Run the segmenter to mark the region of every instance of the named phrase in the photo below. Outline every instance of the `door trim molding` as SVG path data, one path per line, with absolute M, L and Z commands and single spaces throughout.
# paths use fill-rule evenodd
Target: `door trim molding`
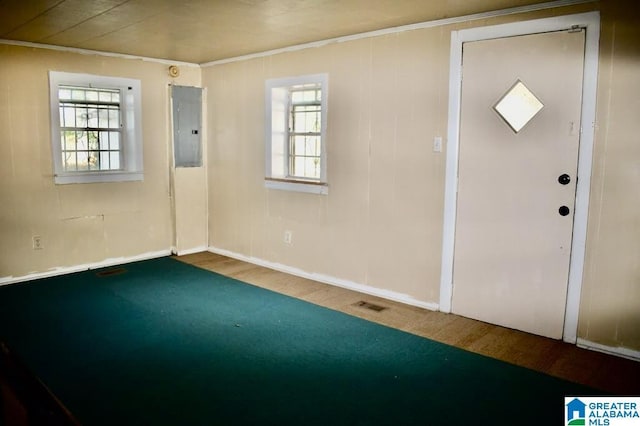
M 586 244 L 587 225 L 596 112 L 596 100 L 600 27 L 600 13 L 592 12 L 455 31 L 451 33 L 448 123 L 448 137 L 446 167 L 441 275 L 439 308 L 444 312 L 451 312 L 453 289 L 453 274 L 458 178 L 458 169 L 463 43 L 497 38 L 565 30 L 577 25 L 586 30 L 585 39 L 585 54 L 581 114 L 581 132 L 578 162 L 577 183 L 571 258 L 569 268 L 568 290 L 563 337 L 565 342 L 576 343 L 581 289 L 582 285 Z

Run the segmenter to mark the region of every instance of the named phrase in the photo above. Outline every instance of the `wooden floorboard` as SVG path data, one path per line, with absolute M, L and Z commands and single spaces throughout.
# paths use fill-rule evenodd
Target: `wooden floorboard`
M 431 311 L 317 282 L 209 252 L 203 252 L 175 258 L 181 261 L 264 288 L 365 319 L 470 351 L 583 384 L 617 395 L 640 395 L 640 362 L 630 360 L 580 348 L 566 343 L 454 315 Z M 353 305 L 362 300 L 388 308 L 379 312 Z

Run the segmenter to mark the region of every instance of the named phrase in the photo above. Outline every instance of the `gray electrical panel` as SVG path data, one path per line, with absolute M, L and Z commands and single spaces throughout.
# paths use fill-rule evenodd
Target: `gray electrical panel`
M 202 162 L 201 122 L 202 120 L 202 88 L 181 86 L 172 86 L 173 112 L 174 154 L 175 167 L 202 167 Z

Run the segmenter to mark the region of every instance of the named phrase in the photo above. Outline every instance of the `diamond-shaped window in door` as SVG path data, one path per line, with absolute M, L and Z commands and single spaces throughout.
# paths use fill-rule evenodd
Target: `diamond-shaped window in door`
M 495 110 L 517 134 L 544 106 L 540 100 L 519 80 L 518 80 L 499 101 L 494 107 Z

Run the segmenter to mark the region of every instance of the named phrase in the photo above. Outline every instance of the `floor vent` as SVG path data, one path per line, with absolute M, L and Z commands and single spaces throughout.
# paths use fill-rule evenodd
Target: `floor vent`
M 379 312 L 389 308 L 385 307 L 367 302 L 365 301 L 360 301 L 352 305 L 355 306 L 364 308 L 378 312 Z
M 124 268 L 112 268 L 114 269 L 109 269 L 101 271 L 96 273 L 96 276 L 101 277 L 105 277 L 109 276 L 122 274 L 128 271 Z

